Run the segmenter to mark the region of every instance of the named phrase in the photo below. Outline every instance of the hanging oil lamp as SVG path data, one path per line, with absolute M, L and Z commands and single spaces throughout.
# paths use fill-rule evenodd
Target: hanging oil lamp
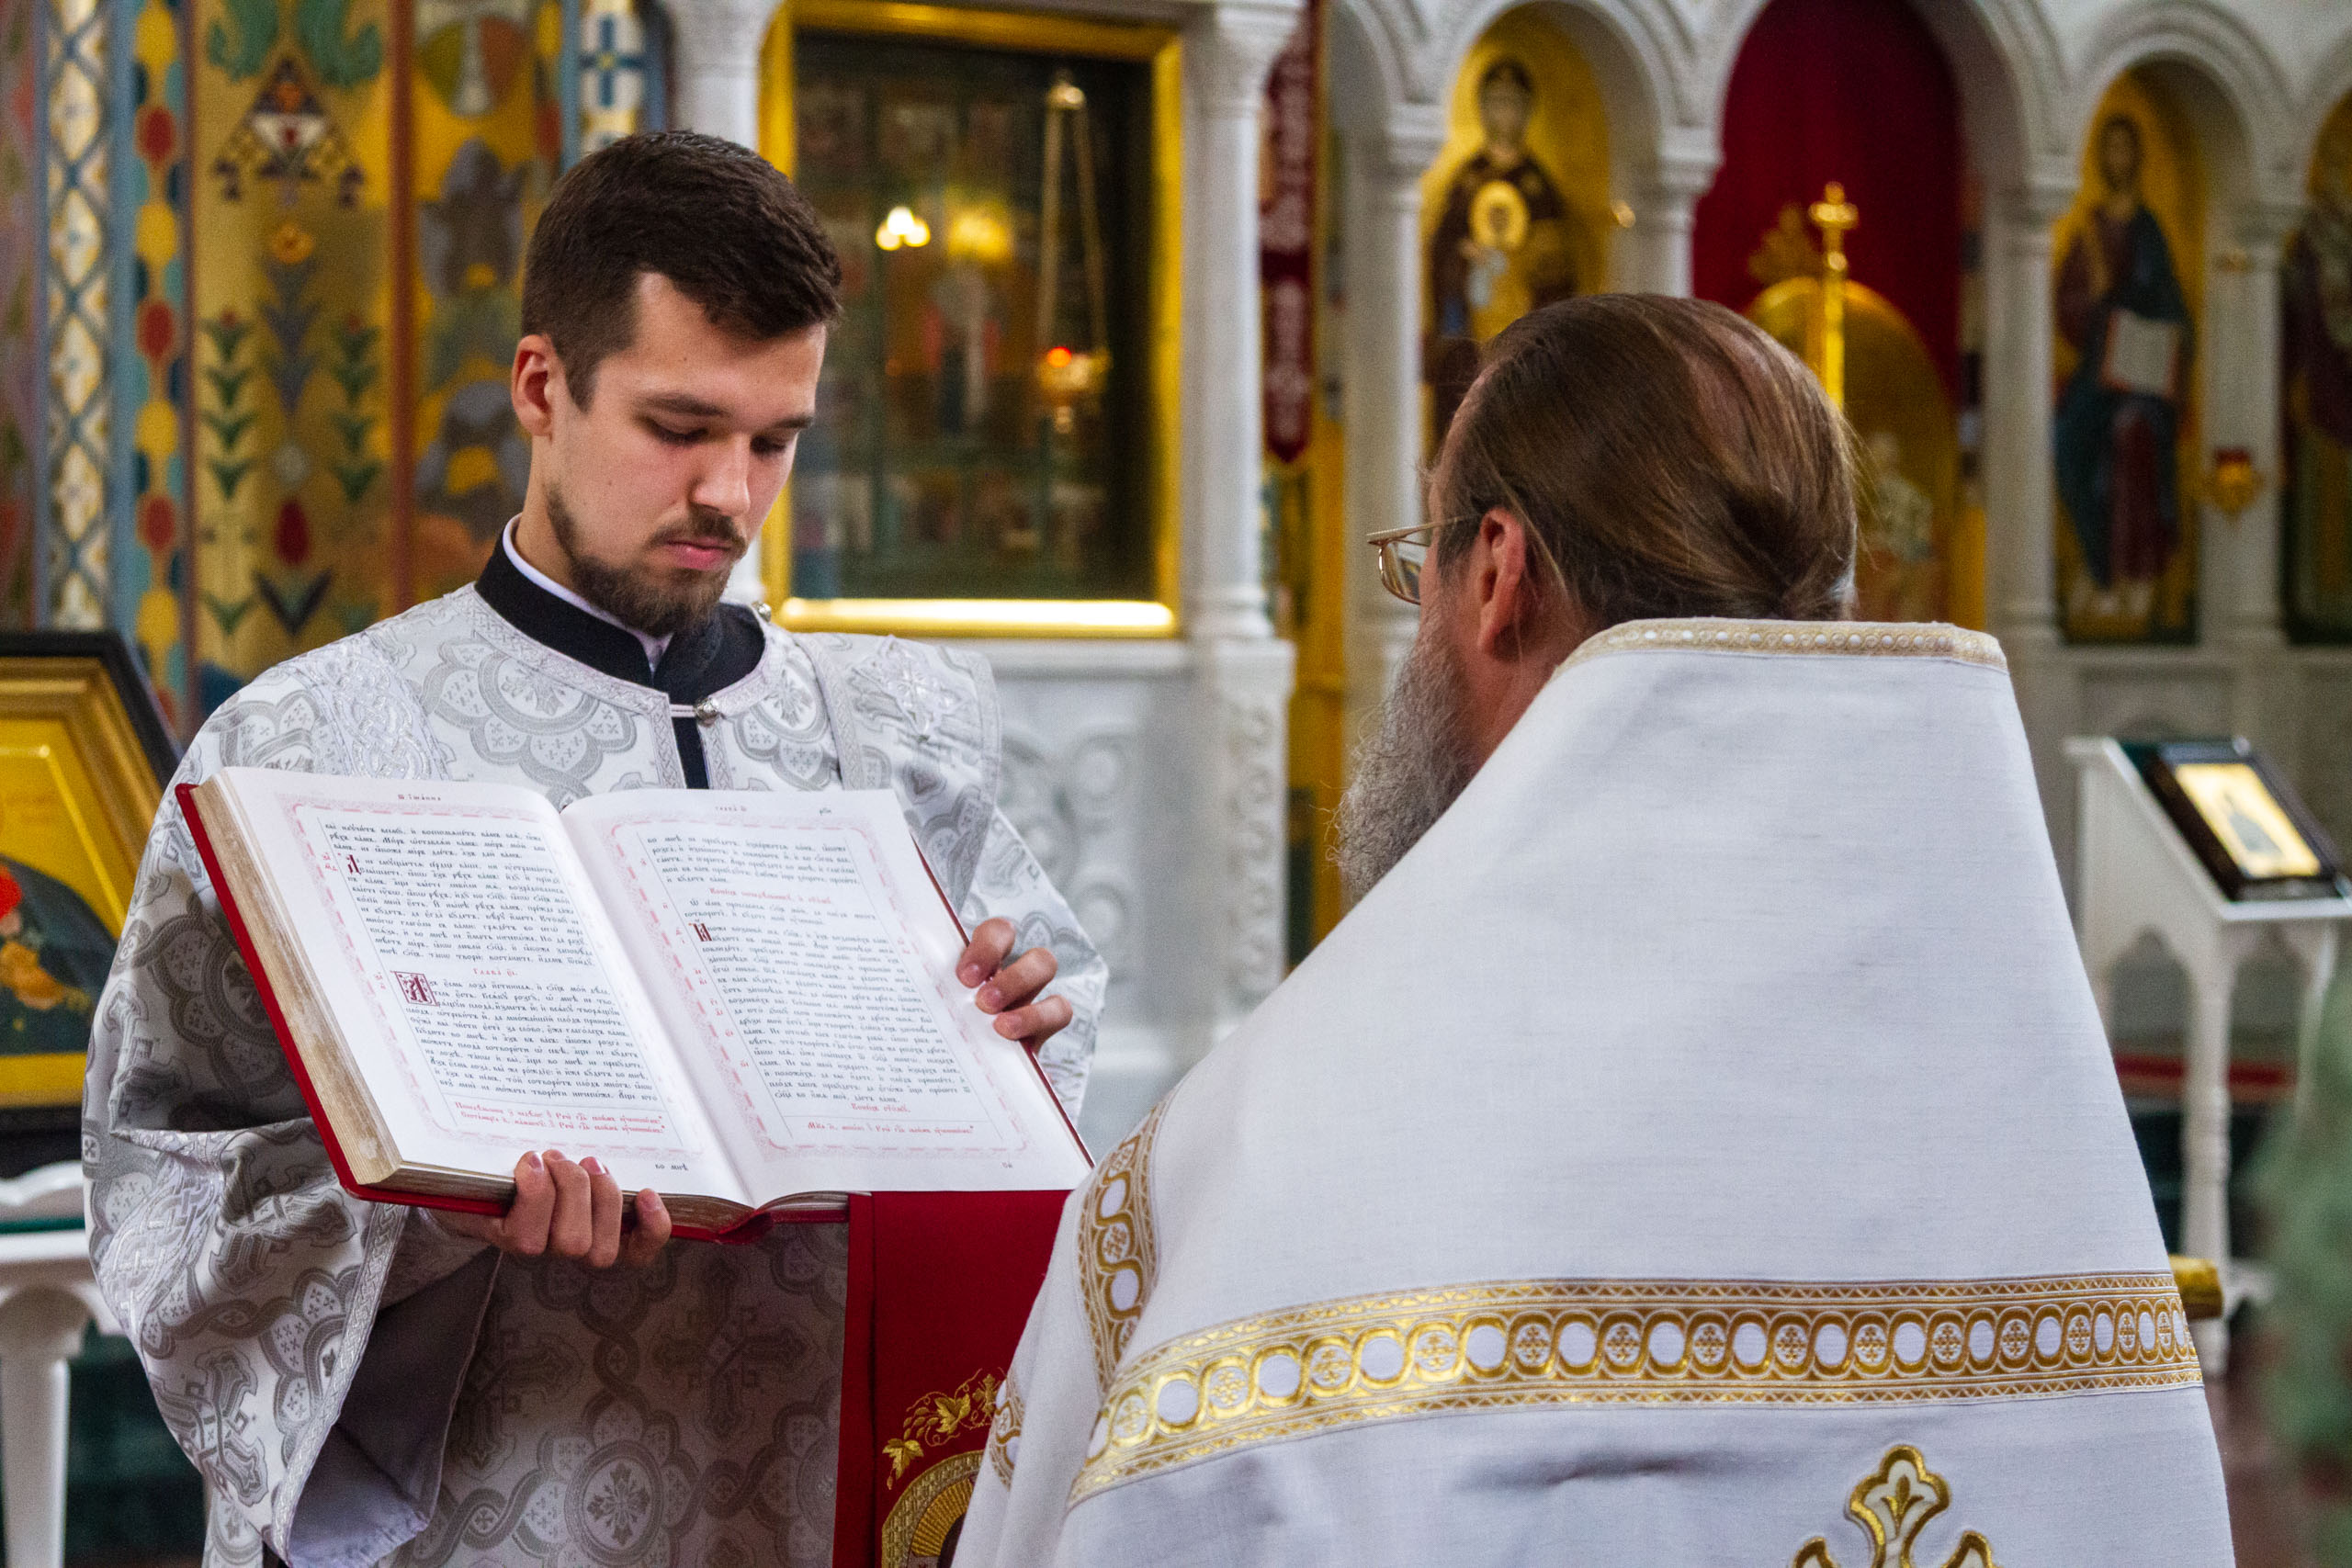
M 1101 239 L 1085 95 L 1066 72 L 1058 72 L 1046 96 L 1044 176 L 1037 332 L 1047 345 L 1038 355 L 1035 375 L 1056 434 L 1066 436 L 1075 432 L 1078 405 L 1099 397 L 1107 382 L 1110 366 L 1104 261 Z M 1073 147 L 1084 280 L 1088 297 L 1091 345 L 1083 347 L 1057 340 L 1057 328 L 1062 253 L 1062 153 L 1066 139 Z

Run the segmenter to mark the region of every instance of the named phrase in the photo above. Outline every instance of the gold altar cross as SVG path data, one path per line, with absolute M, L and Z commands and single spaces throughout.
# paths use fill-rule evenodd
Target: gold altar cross
M 1824 389 L 1833 404 L 1842 411 L 1845 404 L 1845 286 L 1849 265 L 1844 248 L 1844 235 L 1859 224 L 1859 210 L 1846 199 L 1842 183 L 1828 182 L 1822 200 L 1811 205 L 1807 215 L 1823 234 L 1824 269 L 1821 296 L 1821 353 L 1819 368 Z

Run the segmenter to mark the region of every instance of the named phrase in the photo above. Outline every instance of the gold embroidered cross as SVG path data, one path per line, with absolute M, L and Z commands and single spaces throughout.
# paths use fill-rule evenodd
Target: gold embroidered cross
M 1906 1444 L 1890 1449 L 1877 1472 L 1858 1484 L 1849 1500 L 1848 1514 L 1871 1537 L 1872 1554 L 1867 1568 L 1920 1568 L 1913 1561 L 1912 1551 L 1924 1527 L 1949 1506 L 1950 1490 L 1944 1479 L 1927 1469 L 1919 1452 Z M 1998 1568 L 1983 1536 L 1968 1530 L 1941 1568 Z M 1797 1553 L 1791 1568 L 1838 1568 L 1823 1538 L 1815 1538 Z

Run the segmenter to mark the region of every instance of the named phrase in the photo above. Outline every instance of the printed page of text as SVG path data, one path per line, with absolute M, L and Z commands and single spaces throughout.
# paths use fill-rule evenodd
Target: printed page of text
M 409 1160 L 503 1175 L 527 1149 L 600 1157 L 622 1186 L 748 1200 L 580 865 L 554 808 L 528 791 L 503 785 L 332 779 L 260 770 L 236 770 L 240 807 L 256 818 L 253 837 L 270 862 L 330 1007 L 366 1069 L 371 1092 Z
M 640 964 L 642 977 L 713 1114 L 736 1113 L 719 1124 L 745 1179 L 764 1201 L 819 1190 L 1022 1189 L 1072 1185 L 1087 1173 L 1084 1156 L 1022 1045 L 999 1037 L 953 973 L 963 942 L 888 792 L 631 794 L 582 800 L 564 813 L 585 868 Z

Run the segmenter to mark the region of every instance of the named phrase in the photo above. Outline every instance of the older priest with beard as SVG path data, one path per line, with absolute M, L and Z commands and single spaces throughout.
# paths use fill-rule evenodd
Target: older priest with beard
M 2195 1359 L 2053 869 L 2014 698 L 1995 641 L 1951 626 L 1845 622 L 1856 535 L 1844 426 L 1800 364 L 1730 311 L 1691 301 L 1607 295 L 1546 308 L 1502 333 L 1442 447 L 1421 539 L 1385 540 L 1390 587 L 1425 606 L 1419 642 L 1341 815 L 1342 867 L 1371 891 L 1286 985 L 1186 1077 L 1072 1199 L 993 1429 L 956 1566 L 1107 1563 L 1680 1564 L 2220 1568 L 2232 1561 L 2220 1471 Z
M 613 1177 L 552 1149 L 524 1156 L 511 1213 L 494 1221 L 355 1201 L 340 1190 L 171 797 L 165 797 L 93 1033 L 85 1130 L 97 1279 L 144 1360 L 160 1408 L 207 1482 L 209 1565 L 277 1559 L 300 1568 L 397 1563 L 819 1564 L 831 1560 L 845 1276 L 842 1226 L 782 1225 L 755 1246 L 665 1245 L 669 1221 L 650 1191 L 627 1233 Z M 684 133 L 626 140 L 582 162 L 556 188 L 529 249 L 513 404 L 533 444 L 527 500 L 476 584 L 267 671 L 223 705 L 194 741 L 181 780 L 232 765 L 526 784 L 560 807 L 585 795 L 641 787 L 895 790 L 945 891 L 978 928 L 960 971 L 1004 1036 L 1030 1040 L 1074 1113 L 1102 990 L 1103 967 L 995 802 L 999 739 L 990 677 L 978 658 L 885 639 L 791 637 L 718 596 L 787 476 L 797 434 L 809 421 L 841 272 L 812 210 L 773 167 L 731 144 Z M 1015 929 L 1052 945 L 1012 956 Z

